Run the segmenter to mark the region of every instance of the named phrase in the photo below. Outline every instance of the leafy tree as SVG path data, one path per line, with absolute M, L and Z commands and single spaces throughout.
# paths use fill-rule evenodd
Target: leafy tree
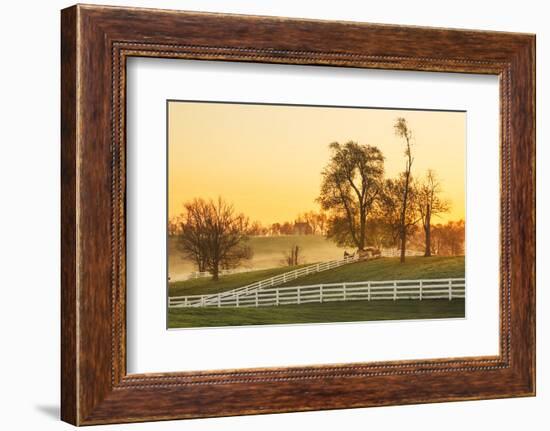
M 377 147 L 368 145 L 361 145 L 356 142 L 350 141 L 342 145 L 337 142 L 330 143 L 331 157 L 329 162 L 322 172 L 322 181 L 320 195 L 317 199 L 323 210 L 330 211 L 332 215 L 329 220 L 327 236 L 340 245 L 356 246 L 358 250 L 363 250 L 366 244 L 367 218 L 380 192 L 383 180 L 384 168 L 384 158 L 381 152 Z
M 432 233 L 433 238 L 432 245 L 432 252 L 438 255 L 449 256 L 464 255 L 465 227 L 464 219 L 458 221 L 450 221 L 445 224 L 438 224 L 432 227 L 433 232 Z
M 411 178 L 406 179 L 405 173 L 401 173 L 396 179 L 386 179 L 379 201 L 377 212 L 380 214 L 381 223 L 385 224 L 385 245 L 389 244 L 400 247 L 402 254 L 406 246 L 402 241 L 403 237 L 406 239 L 415 232 L 418 221 L 418 215 L 414 204 L 417 198 L 416 188 Z M 405 188 L 408 188 L 407 199 L 407 205 L 405 208 L 405 203 L 403 197 L 405 193 Z

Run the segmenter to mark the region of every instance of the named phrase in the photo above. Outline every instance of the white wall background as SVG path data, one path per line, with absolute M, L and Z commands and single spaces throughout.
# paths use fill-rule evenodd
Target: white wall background
M 0 18 L 2 53 L 0 80 L 1 121 L 0 126 L 0 193 L 2 205 L 0 212 L 0 306 L 1 334 L 0 373 L 1 428 L 10 430 L 27 429 L 54 430 L 71 428 L 57 419 L 59 407 L 59 110 L 59 9 L 72 4 L 65 1 L 49 1 L 3 2 Z M 544 243 L 550 240 L 550 230 L 544 224 L 550 210 L 549 197 L 543 184 L 550 184 L 550 170 L 541 168 L 550 163 L 550 152 L 543 143 L 548 139 L 550 127 L 544 119 L 550 116 L 549 68 L 550 32 L 545 2 L 533 0 L 513 1 L 492 1 L 464 0 L 457 2 L 395 0 L 390 2 L 266 0 L 246 1 L 231 0 L 169 1 L 137 0 L 112 2 L 105 0 L 100 3 L 136 6 L 388 23 L 527 32 L 537 33 L 538 199 L 538 355 L 538 397 L 532 398 L 273 415 L 100 427 L 95 429 L 194 430 L 245 430 L 314 429 L 318 430 L 355 429 L 464 430 L 488 427 L 501 430 L 546 429 L 550 420 L 550 349 L 549 334 L 550 320 L 545 312 L 550 307 L 550 297 L 543 291 L 549 272 L 543 265 L 550 257 L 550 253 L 542 251 Z M 29 295 L 30 300 L 22 301 L 22 295 Z

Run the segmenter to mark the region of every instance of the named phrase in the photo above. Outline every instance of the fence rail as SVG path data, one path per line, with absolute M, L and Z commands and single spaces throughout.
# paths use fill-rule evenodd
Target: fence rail
M 219 271 L 219 276 L 229 275 L 234 274 L 248 272 L 253 271 L 253 269 L 249 268 L 239 268 L 235 269 L 224 269 Z M 208 277 L 212 277 L 212 273 L 207 271 L 199 272 L 200 271 L 196 271 L 191 273 L 186 277 L 187 280 L 192 279 L 204 278 Z
M 401 252 L 400 249 L 382 249 L 380 252 L 380 256 L 383 257 L 399 257 Z M 423 256 L 424 252 L 416 250 L 406 250 L 405 253 L 406 256 Z
M 358 261 L 360 258 L 356 255 L 339 260 L 336 260 L 314 264 L 288 272 L 283 273 L 273 277 L 255 282 L 245 286 L 216 294 L 187 296 L 170 297 L 169 301 L 181 303 L 182 301 L 190 306 L 202 306 L 216 304 L 219 302 L 219 298 L 238 296 L 244 295 L 270 287 L 274 287 L 307 275 L 339 267 L 346 264 Z
M 201 295 L 169 298 L 169 308 L 198 307 L 255 307 L 313 303 L 320 303 L 336 301 L 375 300 L 394 300 L 411 299 L 416 300 L 439 299 L 465 299 L 465 278 L 449 278 L 447 279 L 397 280 L 387 281 L 368 281 L 322 284 L 302 286 L 265 288 L 245 293 L 234 292 L 230 294 L 226 292 L 215 295 Z

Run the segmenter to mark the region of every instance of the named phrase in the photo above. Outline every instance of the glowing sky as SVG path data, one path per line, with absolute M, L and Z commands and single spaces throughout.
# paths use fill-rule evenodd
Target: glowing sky
M 397 117 L 404 117 L 413 131 L 413 175 L 418 178 L 425 175 L 427 169 L 434 169 L 442 185 L 444 197 L 452 203 L 451 211 L 435 222 L 465 218 L 465 175 L 466 113 L 398 110 L 235 104 L 184 102 L 169 102 L 168 120 L 169 124 L 168 161 L 169 217 L 182 213 L 183 202 L 196 197 L 213 198 L 220 196 L 234 204 L 235 209 L 264 224 L 294 220 L 300 212 L 320 209 L 315 201 L 320 189 L 321 171 L 329 159 L 328 145 L 334 141 L 344 143 L 350 140 L 376 146 L 384 153 L 386 177 L 396 176 L 405 166 L 403 141 L 394 135 L 393 125 Z

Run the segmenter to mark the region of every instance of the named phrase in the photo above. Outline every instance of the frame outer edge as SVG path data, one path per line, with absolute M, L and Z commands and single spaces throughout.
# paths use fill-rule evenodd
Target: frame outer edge
M 77 210 L 78 201 L 77 170 L 78 72 L 78 7 L 74 6 L 61 11 L 61 177 L 61 338 L 61 395 L 60 412 L 61 420 L 74 425 L 79 424 L 78 355 L 78 332 L 77 317 L 78 313 L 77 276 Z

